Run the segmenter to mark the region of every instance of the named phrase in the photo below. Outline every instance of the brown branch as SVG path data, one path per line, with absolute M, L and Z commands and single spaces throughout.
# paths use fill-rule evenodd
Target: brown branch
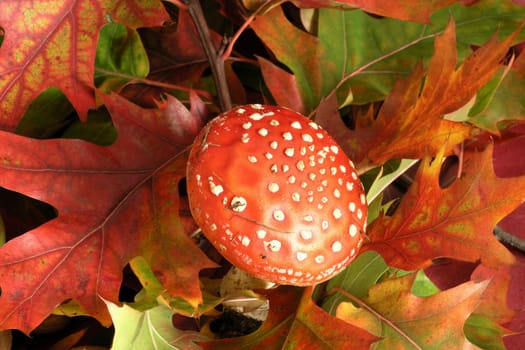
M 214 80 L 218 96 L 220 108 L 222 112 L 232 109 L 232 104 L 225 73 L 224 62 L 216 48 L 215 48 L 211 39 L 210 32 L 200 4 L 199 0 L 183 0 L 191 16 L 199 34 L 200 40 L 208 59 Z
M 270 0 L 262 3 L 245 21 L 232 37 L 229 42 L 221 56 L 222 60 L 226 60 L 231 54 L 233 50 L 233 47 L 240 36 L 249 26 L 255 19 L 256 16 L 269 6 L 277 6 L 285 2 L 285 0 L 278 0 L 274 1 Z

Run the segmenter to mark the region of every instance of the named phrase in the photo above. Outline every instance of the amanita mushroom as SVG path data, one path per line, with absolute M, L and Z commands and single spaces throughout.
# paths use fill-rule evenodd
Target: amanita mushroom
M 234 265 L 257 277 L 280 284 L 311 285 L 326 281 L 346 267 L 355 257 L 362 243 L 367 220 L 367 206 L 364 191 L 353 164 L 328 133 L 318 125 L 300 114 L 285 108 L 252 104 L 238 107 L 217 117 L 205 126 L 194 142 L 188 162 L 187 181 L 190 208 L 193 216 L 205 235 L 221 254 Z

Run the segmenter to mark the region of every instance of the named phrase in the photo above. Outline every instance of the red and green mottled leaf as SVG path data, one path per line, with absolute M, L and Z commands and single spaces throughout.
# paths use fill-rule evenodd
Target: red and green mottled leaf
M 381 16 L 408 21 L 412 21 L 424 23 L 429 23 L 432 13 L 441 8 L 456 2 L 458 0 L 434 0 L 430 1 L 424 0 L 412 0 L 400 2 L 360 0 L 295 0 L 291 1 L 298 7 L 309 8 L 321 8 L 319 7 L 342 9 L 358 9 Z M 254 10 L 263 5 L 267 2 L 263 0 L 243 0 L 243 4 L 249 9 Z
M 434 159 L 428 157 L 424 159 L 413 184 L 402 200 L 399 207 L 392 217 L 383 215 L 372 223 L 368 231 L 371 242 L 363 248 L 377 251 L 384 257 L 388 265 L 408 270 L 418 269 L 429 265 L 432 259 L 439 257 L 448 257 L 468 261 L 480 260 L 485 266 L 497 268 L 502 264 L 511 264 L 514 260 L 512 255 L 492 234 L 493 227 L 504 217 L 511 212 L 525 200 L 525 177 L 502 179 L 495 176 L 492 164 L 492 147 L 488 147 L 484 152 L 472 152 L 465 155 L 463 175 L 445 190 L 439 187 L 439 174 L 441 167 L 441 155 Z
M 488 282 L 473 283 L 469 282 L 448 290 L 423 298 L 412 295 L 411 290 L 416 274 L 411 274 L 403 277 L 387 280 L 371 288 L 368 297 L 362 301 L 375 312 L 362 310 L 363 313 L 369 313 L 368 317 L 360 316 L 357 321 L 352 318 L 355 313 L 348 313 L 345 303 L 341 304 L 338 310 L 338 316 L 372 331 L 381 331 L 381 340 L 374 344 L 374 349 L 414 349 L 417 345 L 421 349 L 455 349 L 459 350 L 473 347 L 465 337 L 463 330 L 464 323 L 480 302 Z M 381 322 L 382 327 L 377 326 L 377 321 Z M 372 317 L 377 318 L 374 322 Z
M 522 97 L 525 93 L 525 84 L 524 80 L 525 72 L 525 55 L 521 54 L 516 59 L 512 67 L 505 67 L 491 82 L 481 89 L 476 100 L 476 104 L 470 109 L 467 121 L 479 127 L 496 134 L 500 133 L 499 127 L 504 126 L 503 122 L 525 120 L 525 104 Z
M 271 49 L 277 60 L 286 65 L 296 77 L 298 89 L 302 92 L 306 109 L 300 111 L 308 114 L 327 94 L 338 87 L 340 104 L 344 102 L 348 93 L 348 86 L 343 84 L 344 89 L 338 85 L 344 76 L 353 75 L 349 81 L 354 102 L 358 104 L 381 100 L 389 93 L 397 78 L 406 76 L 420 60 L 427 62 L 432 55 L 432 40 L 443 31 L 450 17 L 457 23 L 458 53 L 458 63 L 470 54 L 472 45 L 483 45 L 497 30 L 500 35 L 508 35 L 516 29 L 525 13 L 524 8 L 510 2 L 503 5 L 500 1 L 486 0 L 467 7 L 456 4 L 438 11 L 433 15 L 431 24 L 425 25 L 417 23 L 384 18 L 378 19 L 360 10 L 344 11 L 337 9 L 320 9 L 315 12 L 313 24 L 308 21 L 303 22 L 313 36 L 311 37 L 294 27 L 290 21 L 282 15 L 278 8 L 258 17 L 253 26 L 256 32 L 266 45 Z M 278 87 L 278 82 L 287 82 L 287 74 L 277 74 L 279 69 L 263 73 L 266 81 Z M 315 56 L 310 55 L 310 60 L 303 58 L 306 50 L 315 50 Z M 285 99 L 278 90 L 274 91 L 270 86 L 273 97 Z M 302 35 L 279 35 L 288 32 L 293 33 L 297 32 Z M 318 80 L 320 70 L 322 79 Z M 319 40 L 313 42 L 312 37 Z
M 0 148 L 1 186 L 49 203 L 57 209 L 59 217 L 10 241 L 0 248 L 0 316 L 0 329 L 16 328 L 28 333 L 37 325 L 61 302 L 70 298 L 77 300 L 84 310 L 104 324 L 111 322 L 103 299 L 117 303 L 123 267 L 135 255 L 144 255 L 149 258 L 153 270 L 163 273 L 158 277 L 171 294 L 189 299 L 193 305 L 201 301 L 198 276 L 199 269 L 214 266 L 184 233 L 178 217 L 178 182 L 184 174 L 185 160 L 179 154 L 188 141 L 180 134 L 182 130 L 192 135 L 194 126 L 185 124 L 183 115 L 169 115 L 162 110 L 145 110 L 115 95 L 102 97 L 112 116 L 118 135 L 117 141 L 107 148 L 79 140 L 56 139 L 52 140 L 36 140 L 2 132 Z
M 146 26 L 157 26 L 168 20 L 168 16 L 159 0 L 138 1 L 134 0 L 70 0 L 65 1 L 9 0 L 2 1 L 0 15 L 0 26 L 6 31 L 0 52 L 0 129 L 13 130 L 29 103 L 48 87 L 55 86 L 64 92 L 79 114 L 82 120 L 86 118 L 88 109 L 95 107 L 93 84 L 95 53 L 99 29 L 103 26 L 107 15 L 115 21 L 134 28 Z

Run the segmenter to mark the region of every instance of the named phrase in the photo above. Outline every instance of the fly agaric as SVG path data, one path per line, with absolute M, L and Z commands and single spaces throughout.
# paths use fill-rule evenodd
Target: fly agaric
M 217 117 L 207 124 L 194 141 L 188 162 L 187 175 L 188 196 L 192 215 L 205 235 L 221 254 L 234 265 L 257 277 L 277 283 L 302 286 L 320 283 L 329 279 L 346 267 L 355 257 L 362 243 L 367 219 L 367 206 L 364 191 L 353 164 L 336 143 L 320 126 L 300 114 L 285 108 L 254 104 L 240 106 Z

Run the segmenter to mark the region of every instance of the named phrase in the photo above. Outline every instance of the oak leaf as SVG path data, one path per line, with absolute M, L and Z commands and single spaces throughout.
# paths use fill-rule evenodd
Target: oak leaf
M 318 38 L 303 31 L 294 26 L 287 20 L 283 11 L 279 6 L 262 16 L 258 17 L 256 21 L 252 23 L 252 28 L 263 42 L 269 47 L 279 59 L 283 63 L 294 73 L 295 81 L 290 81 L 290 74 L 283 70 L 273 66 L 268 62 L 262 61 L 263 71 L 272 75 L 264 77 L 266 81 L 276 80 L 285 82 L 287 84 L 296 83 L 297 87 L 293 93 L 293 103 L 286 102 L 287 96 L 280 96 L 276 90 L 274 94 L 280 104 L 292 108 L 301 113 L 309 113 L 317 103 L 317 96 L 322 95 L 323 75 L 322 57 L 324 50 L 320 43 Z M 301 100 L 297 101 L 297 91 Z M 272 86 L 276 84 L 272 82 Z
M 105 148 L 81 140 L 63 139 L 36 140 L 1 131 L 0 156 L 0 186 L 16 191 L 48 203 L 58 210 L 58 217 L 35 229 L 13 239 L 0 248 L 0 329 L 16 328 L 28 333 L 35 327 L 59 304 L 69 298 L 75 299 L 84 310 L 107 326 L 111 321 L 103 299 L 117 304 L 123 268 L 132 257 L 139 255 L 145 256 L 155 272 L 162 271 L 159 279 L 170 293 L 188 300 L 195 307 L 202 300 L 198 277 L 199 269 L 215 266 L 184 233 L 178 215 L 178 182 L 185 174 L 185 157 L 181 157 L 181 152 L 188 144 L 188 134 L 193 134 L 199 127 L 188 122 L 189 112 L 170 115 L 163 110 L 145 110 L 116 95 L 103 95 L 102 99 L 112 116 L 118 137 L 115 143 Z
M 359 121 L 355 131 L 351 131 L 330 115 L 319 114 L 316 120 L 326 128 L 342 145 L 345 150 L 355 162 L 381 164 L 391 159 L 400 158 L 420 159 L 426 154 L 435 154 L 445 145 L 448 153 L 456 145 L 470 136 L 473 128 L 465 124 L 444 120 L 442 116 L 458 109 L 472 99 L 477 92 L 494 75 L 518 31 L 499 43 L 495 35 L 484 45 L 474 52 L 457 68 L 457 59 L 455 27 L 452 19 L 444 32 L 435 38 L 434 53 L 426 74 L 422 66 L 418 65 L 407 79 L 397 81 L 380 109 L 376 121 L 368 114 L 365 121 Z M 328 99 L 324 103 L 335 104 Z M 424 86 L 420 88 L 424 77 Z
M 6 31 L 0 51 L 0 77 L 0 128 L 4 130 L 13 130 L 29 103 L 48 87 L 55 86 L 62 90 L 74 106 L 82 120 L 86 118 L 88 109 L 95 107 L 93 86 L 94 66 L 98 32 L 105 23 L 105 18 L 134 28 L 148 26 L 158 26 L 170 19 L 159 0 L 69 0 L 65 1 L 7 0 L 2 2 L 0 14 L 0 26 Z
M 307 288 L 303 294 L 295 319 L 285 343 L 283 349 L 318 349 L 320 350 L 328 348 L 335 349 L 343 349 L 368 350 L 373 343 L 379 339 L 371 333 L 353 325 L 345 322 L 328 314 L 319 307 L 315 305 L 311 297 L 312 288 Z
M 465 337 L 463 330 L 463 324 L 479 303 L 487 286 L 487 281 L 478 283 L 468 282 L 454 288 L 423 298 L 412 295 L 411 290 L 416 274 L 410 274 L 403 277 L 386 280 L 370 289 L 368 297 L 360 302 L 366 304 L 369 314 L 367 318 L 361 315 L 359 320 L 355 321 L 355 312 L 349 313 L 349 305 L 345 302 L 340 304 L 337 311 L 337 316 L 350 323 L 354 323 L 371 331 L 382 331 L 382 339 L 376 343 L 374 349 L 467 349 L 475 348 Z M 370 316 L 374 316 L 382 323 L 382 327 L 377 326 Z
M 492 235 L 492 230 L 497 223 L 525 200 L 525 176 L 505 179 L 496 177 L 492 165 L 492 147 L 488 147 L 484 152 L 470 152 L 465 155 L 464 167 L 462 176 L 446 189 L 442 189 L 439 184 L 439 176 L 441 165 L 442 153 L 434 159 L 427 157 L 423 160 L 414 182 L 402 200 L 394 215 L 390 217 L 383 214 L 371 224 L 368 233 L 371 241 L 363 248 L 378 251 L 390 266 L 408 270 L 420 269 L 430 265 L 433 258 L 446 257 L 467 261 L 476 261 L 480 259 L 483 265 L 497 269 L 502 264 L 508 265 L 514 262 L 513 255 Z

